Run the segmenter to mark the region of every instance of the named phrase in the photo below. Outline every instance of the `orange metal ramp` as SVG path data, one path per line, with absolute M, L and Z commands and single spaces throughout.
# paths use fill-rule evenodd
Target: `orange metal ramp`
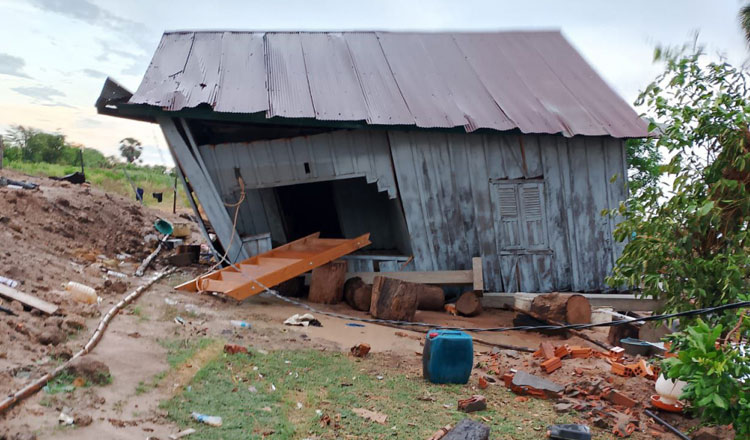
M 263 286 L 272 287 L 350 253 L 370 244 L 369 233 L 353 239 L 319 239 L 320 233 L 315 233 L 253 257 L 231 266 L 212 272 L 180 285 L 175 289 L 186 291 L 207 291 L 223 293 L 238 300 L 242 300 L 265 290 Z

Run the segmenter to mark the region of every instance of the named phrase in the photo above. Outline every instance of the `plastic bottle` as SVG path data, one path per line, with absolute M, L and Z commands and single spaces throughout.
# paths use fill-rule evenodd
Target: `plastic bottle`
M 1 276 L 0 277 L 0 284 L 3 284 L 13 288 L 17 287 L 19 284 L 19 282 L 15 280 Z
M 244 328 L 251 328 L 251 324 L 247 322 L 238 320 L 231 320 L 230 323 L 234 326 Z
M 218 416 L 211 416 L 194 412 L 192 412 L 191 416 L 195 420 L 201 423 L 207 424 L 211 426 L 220 427 L 222 424 L 222 418 Z
M 95 289 L 80 283 L 69 281 L 65 286 L 65 290 L 69 292 L 70 295 L 75 301 L 88 304 L 92 304 L 97 303 L 98 299 Z

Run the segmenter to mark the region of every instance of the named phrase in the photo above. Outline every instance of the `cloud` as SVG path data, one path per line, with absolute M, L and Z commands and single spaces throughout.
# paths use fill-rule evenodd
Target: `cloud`
M 90 77 L 95 78 L 100 78 L 105 77 L 108 75 L 107 74 L 98 70 L 86 68 L 87 69 L 82 69 L 81 72 Z
M 148 28 L 145 24 L 124 18 L 118 16 L 88 0 L 31 0 L 31 3 L 40 9 L 65 16 L 99 27 L 120 33 L 130 38 L 138 44 L 142 48 L 146 49 L 151 47 L 150 43 L 146 37 L 148 33 Z
M 22 58 L 3 53 L 0 53 L 0 74 L 10 75 L 25 78 L 30 78 L 23 70 L 26 61 Z
M 59 96 L 64 98 L 65 94 L 58 90 L 54 88 L 45 86 L 24 86 L 20 87 L 15 87 L 11 89 L 23 95 L 27 96 L 44 101 L 52 101 L 54 97 Z
M 11 90 L 28 97 L 33 98 L 33 104 L 51 107 L 60 107 L 75 108 L 75 107 L 56 99 L 58 97 L 65 97 L 66 95 L 61 91 L 55 88 L 46 86 L 23 86 L 11 88 Z

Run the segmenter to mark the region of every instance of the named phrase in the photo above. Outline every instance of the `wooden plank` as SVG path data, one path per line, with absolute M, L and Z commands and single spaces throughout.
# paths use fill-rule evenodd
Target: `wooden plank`
M 484 290 L 484 282 L 482 262 L 482 257 L 473 257 L 472 262 L 473 290 L 483 292 Z
M 427 270 L 436 269 L 428 239 L 429 232 L 427 228 L 425 211 L 420 194 L 417 169 L 414 167 L 411 139 L 408 132 L 389 132 L 388 133 L 398 186 L 413 251 L 415 259 L 415 267 L 420 270 Z
M 221 243 L 226 247 L 229 243 L 232 236 L 233 224 L 222 201 L 211 180 L 200 166 L 187 143 L 180 134 L 173 120 L 167 117 L 159 117 L 158 120 L 168 144 L 181 168 L 207 215 Z M 236 244 L 234 252 L 230 252 L 229 258 L 247 258 L 247 255 L 241 245 Z M 234 242 L 239 244 L 239 239 Z
M 53 315 L 58 310 L 58 306 L 10 287 L 0 283 L 0 295 L 9 299 L 18 301 L 25 305 L 39 310 L 47 314 Z
M 563 182 L 559 150 L 556 137 L 552 136 L 544 136 L 540 138 L 541 159 L 546 182 L 545 187 L 545 205 L 547 217 L 547 230 L 549 242 L 549 247 L 554 254 L 553 267 L 556 282 L 550 289 L 562 291 L 571 290 L 572 274 L 568 244 L 567 221 Z
M 449 270 L 447 271 L 427 271 L 383 272 L 351 272 L 347 273 L 346 278 L 360 277 L 366 283 L 371 284 L 376 276 L 391 278 L 414 283 L 444 285 L 472 285 L 474 282 L 474 270 Z
M 661 304 L 658 300 L 639 298 L 632 294 L 585 294 L 581 294 L 588 299 L 592 307 L 611 307 L 619 311 L 652 311 L 657 310 Z M 482 303 L 484 307 L 491 308 L 502 308 L 506 305 L 513 305 L 515 300 L 516 293 L 494 292 L 485 292 L 482 298 Z M 537 295 L 542 293 L 523 293 L 523 295 Z

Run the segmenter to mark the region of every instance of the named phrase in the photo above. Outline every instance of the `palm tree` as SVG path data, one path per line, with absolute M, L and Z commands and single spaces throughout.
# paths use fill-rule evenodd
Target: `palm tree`
M 739 15 L 740 23 L 745 35 L 748 44 L 750 45 L 750 2 L 740 9 Z
M 121 155 L 126 159 L 128 163 L 132 163 L 138 159 L 141 156 L 142 150 L 141 142 L 134 138 L 129 137 L 121 140 L 119 148 Z

